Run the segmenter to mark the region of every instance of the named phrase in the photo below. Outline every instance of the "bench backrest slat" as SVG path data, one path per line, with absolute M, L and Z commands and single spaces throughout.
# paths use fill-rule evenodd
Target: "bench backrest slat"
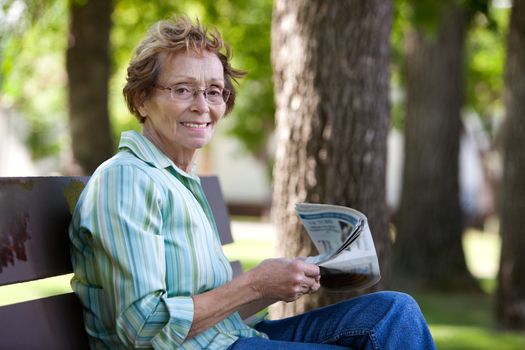
M 89 350 L 87 335 L 84 328 L 82 317 L 82 306 L 74 293 L 69 293 L 0 307 L 0 344 L 2 349 L 21 350 L 31 349 L 68 350 Z
M 27 178 L 0 178 L 0 285 L 4 285 L 54 276 L 71 272 L 71 262 L 67 229 L 71 217 L 68 200 L 74 203 L 88 178 L 56 177 L 29 177 Z
M 222 245 L 233 243 L 233 239 L 231 231 L 230 219 L 227 207 L 222 193 L 220 184 L 217 176 L 200 176 L 202 186 L 211 208 L 218 228 Z

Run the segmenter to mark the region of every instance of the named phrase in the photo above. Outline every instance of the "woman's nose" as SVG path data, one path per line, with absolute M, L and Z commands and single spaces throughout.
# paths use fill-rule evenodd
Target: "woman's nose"
M 209 105 L 205 97 L 204 90 L 203 92 L 202 90 L 195 93 L 192 103 L 192 108 L 199 112 L 204 113 L 209 111 Z

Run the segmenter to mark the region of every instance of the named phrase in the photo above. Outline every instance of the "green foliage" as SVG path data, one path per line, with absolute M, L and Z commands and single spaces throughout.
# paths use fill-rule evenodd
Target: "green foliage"
M 427 0 L 395 0 L 393 25 L 391 34 L 392 52 L 392 126 L 402 128 L 405 113 L 403 87 L 404 83 L 402 69 L 403 61 L 404 39 L 407 31 L 417 28 L 426 34 L 431 41 L 436 33 L 439 15 L 443 13 L 445 4 L 455 1 L 467 11 L 469 22 L 466 43 L 466 55 L 465 59 L 466 71 L 466 84 L 465 109 L 474 112 L 480 116 L 487 130 L 490 131 L 492 117 L 500 115 L 503 108 L 501 98 L 503 87 L 502 75 L 503 71 L 505 50 L 505 36 L 510 9 L 493 7 L 493 1 L 485 0 L 450 0 L 442 2 Z
M 32 152 L 33 157 L 37 158 L 52 154 L 57 154 L 64 140 L 63 133 L 66 127 L 66 109 L 64 56 L 67 38 L 63 31 L 67 24 L 67 11 L 65 1 L 49 1 L 45 7 L 38 1 L 26 1 L 12 1 L 4 5 L 8 12 L 16 5 L 21 10 L 13 21 L 5 26 L 0 41 L 0 53 L 1 63 L 0 72 L 1 82 L 0 89 L 2 96 L 1 103 L 4 108 L 12 108 L 16 110 L 28 120 L 29 131 L 26 141 Z
M 501 98 L 503 89 L 503 76 L 505 53 L 505 42 L 506 28 L 508 27 L 509 9 L 490 8 L 490 17 L 481 14 L 475 15 L 472 20 L 472 25 L 466 45 L 467 72 L 466 89 L 466 104 L 467 108 L 476 112 L 484 122 L 486 129 L 490 131 L 492 118 L 501 116 L 503 109 L 503 103 Z
M 404 85 L 402 70 L 404 55 L 404 36 L 411 27 L 410 20 L 413 10 L 407 0 L 395 0 L 393 18 L 392 29 L 390 34 L 391 50 L 391 80 L 390 84 L 391 114 L 391 121 L 392 127 L 402 130 L 405 111 L 404 105 L 405 99 L 403 84 Z
M 414 27 L 418 28 L 428 36 L 432 38 L 437 34 L 439 20 L 450 3 L 455 1 L 453 0 L 440 1 L 426 0 L 408 0 L 409 6 L 411 7 L 410 16 L 411 16 L 410 21 Z
M 409 20 L 414 26 L 431 38 L 436 35 L 440 18 L 445 15 L 448 7 L 455 4 L 464 10 L 469 20 L 477 16 L 481 16 L 485 18 L 492 30 L 497 26 L 491 15 L 491 0 L 447 0 L 443 1 L 423 0 L 404 0 L 397 3 L 406 2 L 409 7 L 410 7 Z

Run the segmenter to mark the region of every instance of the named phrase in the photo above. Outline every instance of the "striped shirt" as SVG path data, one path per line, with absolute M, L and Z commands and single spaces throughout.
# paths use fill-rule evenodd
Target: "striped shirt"
M 202 293 L 227 283 L 232 277 L 231 267 L 223 252 L 216 225 L 198 178 L 195 174 L 188 174 L 176 167 L 172 161 L 141 134 L 131 131 L 122 134 L 118 153 L 99 167 L 93 175 L 79 199 L 69 230 L 74 274 L 71 284 L 84 306 L 84 320 L 92 349 L 118 349 L 141 348 L 168 349 L 225 349 L 239 337 L 265 336 L 246 325 L 236 312 L 209 329 L 188 340 L 185 339 L 192 325 L 194 306 L 191 296 Z

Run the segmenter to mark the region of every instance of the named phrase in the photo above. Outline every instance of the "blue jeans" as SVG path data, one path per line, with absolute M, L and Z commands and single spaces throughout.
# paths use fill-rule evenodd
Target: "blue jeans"
M 228 350 L 257 350 L 261 349 L 270 350 L 307 350 L 316 349 L 320 350 L 355 349 L 436 349 L 426 322 L 416 301 L 409 295 L 397 292 L 377 292 L 318 309 L 296 316 L 280 320 L 266 320 L 255 325 L 256 329 L 267 334 L 270 340 L 258 337 L 248 338 L 241 338 L 231 345 Z

